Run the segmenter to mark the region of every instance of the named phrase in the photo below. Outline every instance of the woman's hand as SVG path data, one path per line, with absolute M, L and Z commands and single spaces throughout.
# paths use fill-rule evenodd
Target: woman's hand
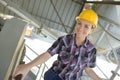
M 21 76 L 21 79 L 19 80 L 24 80 L 25 77 L 31 68 L 29 65 L 30 64 L 22 64 L 18 66 L 17 67 L 15 71 L 13 76 L 15 76 L 12 78 L 16 78 L 18 75 L 19 79 Z
M 22 79 L 19 80 L 23 80 L 29 71 L 33 66 L 35 66 L 39 64 L 41 64 L 46 61 L 51 57 L 50 53 L 46 52 L 40 55 L 32 61 L 30 63 L 26 64 L 22 64 L 17 67 L 15 71 L 13 77 L 14 75 L 14 79 L 18 74 L 19 79 L 20 78 L 22 74 Z

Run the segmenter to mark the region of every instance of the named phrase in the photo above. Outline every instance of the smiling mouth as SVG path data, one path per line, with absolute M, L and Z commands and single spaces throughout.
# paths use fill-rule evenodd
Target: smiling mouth
M 82 32 L 78 32 L 76 33 L 83 34 Z

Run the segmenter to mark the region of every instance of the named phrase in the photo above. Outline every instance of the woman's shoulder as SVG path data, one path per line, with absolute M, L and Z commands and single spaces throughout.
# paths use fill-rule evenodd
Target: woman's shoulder
M 73 38 L 74 34 L 68 34 L 66 35 L 61 36 L 58 38 L 64 39 L 68 39 Z
M 87 42 L 87 47 L 88 51 L 91 51 L 92 49 L 96 49 L 95 45 L 89 40 Z

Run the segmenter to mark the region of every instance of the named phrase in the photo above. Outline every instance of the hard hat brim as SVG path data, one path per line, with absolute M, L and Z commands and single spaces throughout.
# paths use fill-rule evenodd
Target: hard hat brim
M 76 22 L 77 21 L 81 19 L 83 19 L 89 22 L 93 25 L 94 29 L 96 28 L 96 25 L 93 23 L 83 18 L 80 18 L 78 15 L 76 18 Z

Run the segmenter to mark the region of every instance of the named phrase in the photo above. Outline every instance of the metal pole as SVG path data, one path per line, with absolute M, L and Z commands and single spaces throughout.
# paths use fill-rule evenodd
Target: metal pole
M 120 68 L 119 64 L 116 69 L 114 70 L 116 71 L 112 71 L 113 74 L 110 78 L 110 80 L 114 80 L 114 79 L 116 75 L 120 76 L 117 72 Z

